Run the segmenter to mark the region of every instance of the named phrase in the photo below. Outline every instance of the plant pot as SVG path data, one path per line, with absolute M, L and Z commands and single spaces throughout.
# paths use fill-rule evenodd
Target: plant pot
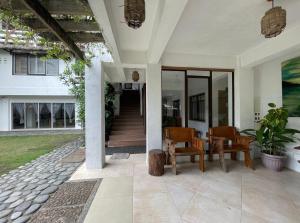
M 261 155 L 261 159 L 263 164 L 265 167 L 274 171 L 281 171 L 284 167 L 285 162 L 287 158 L 286 156 L 268 155 L 270 154 L 262 153 Z

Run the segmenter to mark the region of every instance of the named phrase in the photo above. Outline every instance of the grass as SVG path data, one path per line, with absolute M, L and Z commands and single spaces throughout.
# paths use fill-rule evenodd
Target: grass
M 48 153 L 54 149 L 71 141 L 76 139 L 81 136 L 77 134 L 65 134 L 61 135 L 51 135 L 29 136 L 0 136 L 0 176 L 4 174 L 37 158 L 42 155 Z

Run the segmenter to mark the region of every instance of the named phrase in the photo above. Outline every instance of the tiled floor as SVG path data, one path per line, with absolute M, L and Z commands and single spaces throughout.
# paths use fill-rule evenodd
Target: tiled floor
M 217 161 L 213 163 L 207 163 L 207 172 L 201 173 L 197 168 L 197 164 L 184 163 L 177 168 L 182 172 L 176 176 L 171 173 L 170 167 L 166 169 L 165 175 L 161 177 L 153 177 L 148 175 L 144 154 L 133 155 L 127 160 L 110 160 L 110 156 L 106 157 L 108 165 L 102 170 L 87 171 L 83 164 L 73 176 L 71 180 L 79 179 L 104 178 L 92 204 L 85 221 L 87 223 L 99 222 L 112 223 L 132 223 L 203 223 L 233 223 L 237 222 L 248 223 L 268 223 L 272 222 L 285 223 L 300 222 L 300 174 L 288 170 L 278 173 L 270 171 L 259 165 L 255 171 L 245 168 L 241 162 L 229 162 L 230 173 L 224 173 L 219 166 Z

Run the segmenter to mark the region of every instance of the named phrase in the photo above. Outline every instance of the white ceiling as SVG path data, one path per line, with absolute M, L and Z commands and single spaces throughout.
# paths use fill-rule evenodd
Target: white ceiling
M 209 55 L 222 55 L 227 56 L 238 55 L 250 48 L 266 40 L 260 33 L 260 21 L 266 10 L 270 8 L 271 4 L 265 0 L 189 0 L 181 18 L 166 48 L 166 52 Z M 299 24 L 300 18 L 300 0 L 275 0 L 275 4 L 282 6 L 287 10 L 287 29 Z
M 141 28 L 137 29 L 136 30 L 128 27 L 125 21 L 124 16 L 124 0 L 106 0 L 106 6 L 110 7 L 111 17 L 113 21 L 111 21 L 115 27 L 116 32 L 115 36 L 116 37 L 122 51 L 123 50 L 147 51 L 149 47 L 152 32 L 156 13 L 159 1 L 162 0 L 145 0 L 146 6 L 146 18 Z

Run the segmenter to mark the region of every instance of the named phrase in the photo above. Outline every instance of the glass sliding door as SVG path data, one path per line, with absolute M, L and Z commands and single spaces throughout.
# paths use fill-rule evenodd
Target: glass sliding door
M 36 103 L 27 103 L 25 104 L 26 106 L 26 127 L 27 129 L 38 128 L 38 104 Z
M 209 85 L 210 71 L 189 71 L 188 69 L 187 74 L 187 105 L 186 107 L 187 111 L 187 127 L 195 128 L 199 132 L 199 136 L 204 136 L 208 130 L 210 121 L 210 96 Z
M 39 127 L 42 128 L 51 128 L 51 103 L 40 103 L 39 106 L 39 120 L 40 122 Z
M 180 127 L 185 125 L 185 115 L 184 111 L 185 103 L 185 71 L 162 71 L 162 128 L 169 127 Z
M 15 129 L 24 129 L 25 127 L 25 118 L 24 103 L 13 103 L 12 106 L 12 128 Z
M 66 124 L 66 128 L 70 128 L 75 127 L 75 107 L 74 103 L 66 103 L 65 106 L 65 110 Z
M 53 103 L 53 128 L 64 128 L 65 124 L 64 113 L 64 104 L 62 103 Z
M 212 125 L 213 127 L 222 126 L 229 126 L 233 125 L 233 96 L 232 83 L 233 73 L 231 72 L 214 72 L 216 71 L 212 72 L 212 118 L 213 116 Z

